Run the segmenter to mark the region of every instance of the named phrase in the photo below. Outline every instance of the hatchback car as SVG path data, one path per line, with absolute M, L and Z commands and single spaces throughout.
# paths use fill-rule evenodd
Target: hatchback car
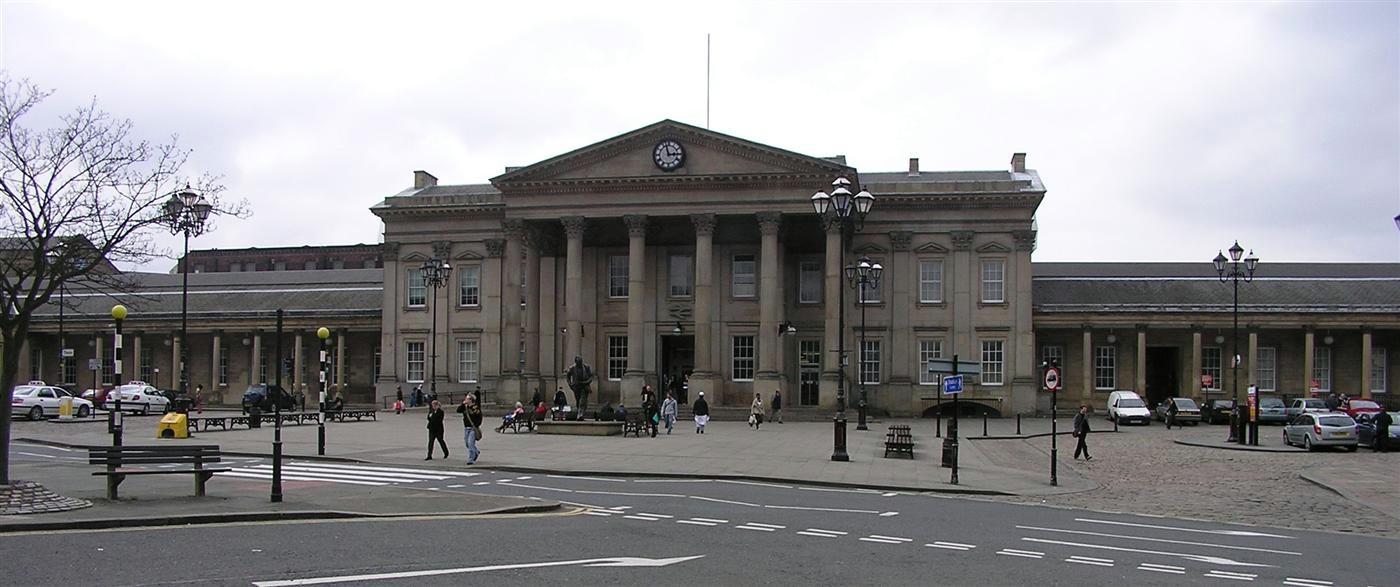
M 140 382 L 136 382 L 118 387 L 108 394 L 106 404 L 109 409 L 116 409 L 117 393 L 120 397 L 122 411 L 146 414 L 154 412 L 162 413 L 167 411 L 169 400 L 154 387 Z
M 72 398 L 74 414 L 80 418 L 87 418 L 92 412 L 93 408 L 91 402 L 73 395 L 63 388 L 45 385 L 18 385 L 14 390 L 10 408 L 13 415 L 24 415 L 31 420 L 38 420 L 48 416 L 58 416 L 60 403 L 66 397 Z
M 1219 423 L 1228 422 L 1235 405 L 1234 400 L 1222 399 L 1210 399 L 1205 402 L 1201 409 L 1202 421 L 1208 423 L 1214 424 Z
M 1287 414 L 1285 404 L 1281 398 L 1269 396 L 1259 397 L 1257 417 L 1260 423 L 1273 423 L 1286 424 L 1290 419 Z
M 1357 420 L 1357 432 L 1359 445 L 1374 448 L 1377 435 L 1373 417 Z M 1388 434 L 1390 441 L 1391 450 L 1400 450 L 1400 425 L 1395 424 L 1400 421 L 1400 412 L 1390 412 L 1392 423 L 1388 428 Z
M 1177 408 L 1176 422 L 1179 424 L 1189 423 L 1194 425 L 1200 422 L 1202 418 L 1202 414 L 1198 405 L 1191 398 L 1170 398 L 1157 405 L 1154 415 L 1157 420 L 1165 422 L 1170 405 L 1174 403 Z
M 296 405 L 295 398 L 289 393 L 274 385 L 266 384 L 258 384 L 247 387 L 241 403 L 243 412 L 247 413 L 250 407 L 256 405 L 260 411 L 266 413 L 273 412 L 275 407 L 271 396 L 276 395 L 279 399 L 280 409 L 286 411 L 291 411 Z
M 1304 413 L 1324 413 L 1332 411 L 1327 406 L 1323 399 L 1313 398 L 1294 398 L 1284 411 L 1290 423 L 1298 416 Z
M 1374 401 L 1362 399 L 1351 399 L 1340 409 L 1355 419 L 1360 419 L 1363 415 L 1370 417 L 1383 411 L 1382 407 Z
M 1284 428 L 1284 441 L 1288 446 L 1299 445 L 1310 451 L 1322 446 L 1342 446 L 1349 451 L 1356 452 L 1359 443 L 1356 423 L 1351 417 L 1341 413 L 1304 413 L 1290 421 Z

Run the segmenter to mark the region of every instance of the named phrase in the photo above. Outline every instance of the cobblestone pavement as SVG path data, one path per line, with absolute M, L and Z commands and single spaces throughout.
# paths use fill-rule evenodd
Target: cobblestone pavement
M 0 515 L 36 514 L 68 511 L 90 507 L 92 503 L 86 500 L 61 496 L 34 482 L 18 480 L 9 485 L 0 485 Z
M 1156 422 L 1150 427 L 1123 428 L 1121 433 L 1094 433 L 1088 438 L 1093 461 L 1072 461 L 1074 439 L 1064 436 L 1059 439 L 1061 470 L 1068 466 L 1102 486 L 1092 491 L 1040 497 L 996 497 L 991 499 L 1091 509 L 1253 524 L 1400 537 L 1400 518 L 1348 500 L 1338 494 L 1300 478 L 1299 471 L 1308 467 L 1322 465 L 1368 468 L 1396 477 L 1393 487 L 1400 486 L 1400 454 L 1347 453 L 1339 451 L 1282 453 L 1225 450 L 1174 444 L 1173 439 L 1185 435 L 1203 439 L 1226 435 L 1226 427 L 1204 425 L 1169 431 Z M 983 451 L 997 465 L 1016 468 L 1038 466 L 1048 471 L 1049 437 L 1026 440 L 987 440 L 980 443 L 998 443 L 998 449 Z M 1260 436 L 1269 440 L 1281 434 L 1276 426 L 1262 427 Z M 1111 429 L 1111 423 L 1094 421 L 1096 427 Z

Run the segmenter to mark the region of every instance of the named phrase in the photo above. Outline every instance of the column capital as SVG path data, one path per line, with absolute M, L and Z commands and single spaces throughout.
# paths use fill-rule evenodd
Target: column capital
M 507 218 L 502 221 L 502 227 L 506 237 L 509 239 L 524 239 L 526 226 L 524 220 L 516 218 Z
M 567 237 L 571 239 L 576 238 L 582 238 L 586 229 L 587 219 L 582 216 L 567 216 L 560 219 L 565 231 Z
M 645 215 L 624 215 L 623 218 L 628 230 L 629 237 L 645 237 L 648 224 L 648 217 Z
M 951 233 L 951 239 L 955 250 L 960 251 L 966 251 L 970 250 L 973 242 L 974 234 L 972 231 L 955 231 Z
M 690 219 L 697 235 L 712 235 L 717 223 L 717 215 L 710 213 L 703 214 L 691 214 Z
M 450 259 L 451 255 L 451 241 L 440 240 L 432 242 L 432 252 L 434 257 L 442 259 Z
M 400 243 L 397 241 L 387 241 L 381 244 L 381 249 L 385 256 L 393 260 L 397 261 L 397 257 L 400 247 Z
M 912 241 L 912 231 L 893 231 L 888 234 L 891 242 L 891 248 L 895 251 L 906 251 L 910 250 Z
M 755 214 L 758 222 L 761 234 L 766 236 L 777 235 L 782 223 L 782 213 L 774 211 L 762 211 Z
M 1037 234 L 1035 230 L 1018 230 L 1013 232 L 1013 237 L 1015 249 L 1019 251 L 1034 251 L 1036 244 Z
M 503 257 L 505 253 L 505 247 L 506 241 L 503 239 L 485 239 L 484 243 L 486 247 L 488 256 L 493 258 L 498 257 Z

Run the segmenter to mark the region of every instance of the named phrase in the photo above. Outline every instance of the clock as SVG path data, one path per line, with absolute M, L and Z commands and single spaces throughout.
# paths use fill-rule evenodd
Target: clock
M 671 139 L 666 139 L 657 143 L 653 152 L 653 160 L 656 166 L 660 169 L 668 172 L 673 171 L 679 168 L 684 164 L 685 156 L 684 149 L 680 143 Z

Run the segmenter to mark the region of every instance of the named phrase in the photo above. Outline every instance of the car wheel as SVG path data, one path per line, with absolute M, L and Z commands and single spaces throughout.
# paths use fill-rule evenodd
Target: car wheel
M 1310 436 L 1305 435 L 1303 439 L 1303 446 L 1304 450 L 1312 452 L 1314 449 L 1313 445 L 1311 441 Z
M 149 414 L 150 410 L 150 405 L 151 404 L 148 403 L 144 404 L 140 413 L 141 415 L 145 415 Z
M 43 418 L 43 409 L 39 406 L 34 406 L 29 410 L 28 415 L 28 419 L 32 421 L 39 420 Z
M 90 410 L 88 406 L 79 406 L 77 413 L 78 418 L 86 418 L 90 415 Z
M 1283 433 L 1283 442 L 1284 442 L 1286 446 L 1292 446 L 1292 442 L 1291 442 L 1286 430 Z

